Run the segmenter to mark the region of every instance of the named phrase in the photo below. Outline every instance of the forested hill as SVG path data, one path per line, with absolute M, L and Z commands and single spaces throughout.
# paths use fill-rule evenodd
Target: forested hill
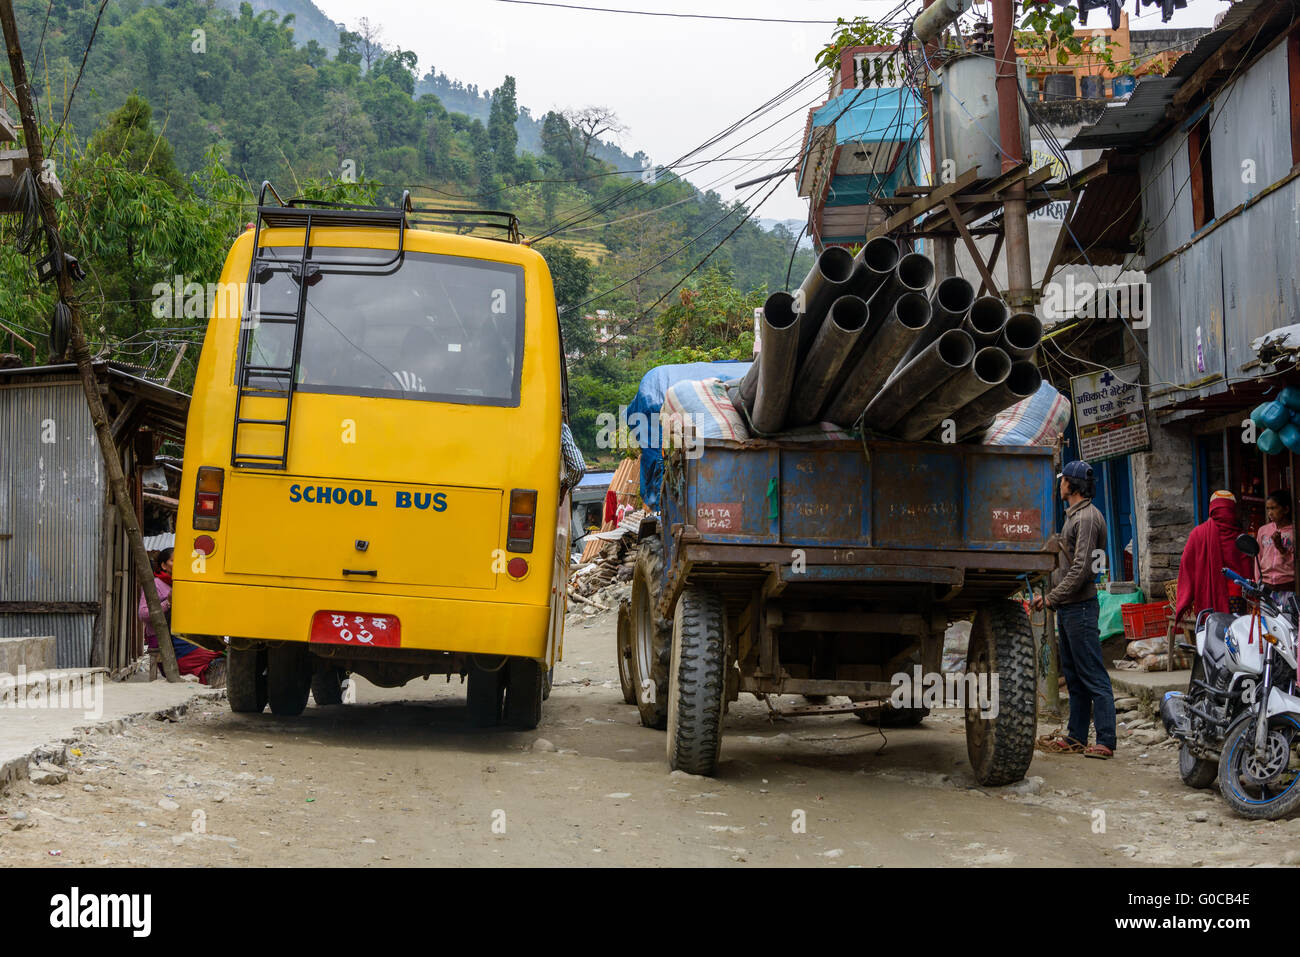
M 622 399 L 645 366 L 670 359 L 748 355 L 753 305 L 785 284 L 788 271 L 802 277 L 811 259 L 783 225 L 769 231 L 746 219 L 748 209 L 669 174 L 640 177 L 641 154 L 612 165 L 594 132 L 607 125 L 592 103 L 534 118 L 536 145 L 519 136 L 523 90 L 506 74 L 491 93 L 463 86 L 427 66 L 425 92 L 416 86 L 421 66 L 415 53 L 383 47 L 345 30 L 333 55 L 316 35 L 299 45 L 295 29 L 320 32 L 323 14 L 306 0 L 276 0 L 293 18 L 243 2 L 234 13 L 210 0 L 110 0 L 96 29 L 97 2 L 15 0 L 17 18 L 42 118 L 53 134 L 71 94 L 70 117 L 53 151 L 69 194 L 68 211 L 83 209 L 82 247 L 101 245 L 95 281 L 106 349 L 149 336 L 155 322 L 142 298 L 154 283 L 185 271 L 198 283 L 214 281 L 225 248 L 242 221 L 238 208 L 264 179 L 274 181 L 286 197 L 310 182 L 339 185 L 381 202 L 393 202 L 406 187 L 419 199 L 448 206 L 508 209 L 518 214 L 526 237 L 555 234 L 537 244 L 553 269 L 570 353 L 583 357 L 570 378 L 590 397 L 608 384 Z M 10 289 L 0 289 L 0 307 L 28 333 L 44 324 L 42 291 L 24 292 L 17 283 L 23 266 L 0 258 Z M 608 362 L 583 315 L 604 308 L 620 327 L 619 362 Z M 164 199 L 192 219 L 153 220 Z M 138 197 L 158 188 L 170 193 L 146 204 Z M 117 233 L 94 220 L 118 216 Z M 106 143 L 136 143 L 126 154 Z M 401 24 L 385 24 L 392 37 L 401 35 Z M 177 249 L 192 257 L 184 270 Z M 244 199 L 231 199 L 240 181 Z

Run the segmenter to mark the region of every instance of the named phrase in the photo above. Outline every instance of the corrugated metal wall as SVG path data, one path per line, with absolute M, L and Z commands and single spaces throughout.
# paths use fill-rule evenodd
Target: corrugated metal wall
M 1206 234 L 1177 257 L 1148 271 L 1152 295 L 1148 343 L 1153 381 L 1185 385 L 1216 374 L 1235 380 L 1250 374 L 1242 368 L 1256 357 L 1250 343 L 1267 331 L 1300 320 L 1300 283 L 1296 252 L 1300 249 L 1300 181 L 1293 180 Z M 1292 167 L 1286 46 L 1282 43 L 1216 96 L 1210 112 L 1214 208 L 1219 218 L 1287 175 Z M 1147 262 L 1154 262 L 1191 240 L 1194 230 L 1186 132 L 1177 131 L 1141 157 Z M 1227 389 L 1221 381 L 1196 390 L 1156 395 L 1151 402 L 1156 407 Z
M 29 614 L 0 613 L 0 634 L 9 637 L 46 636 L 53 634 L 56 638 L 56 665 L 61 668 L 86 667 L 90 665 L 96 615 L 55 613 Z
M 0 543 L 0 600 L 30 602 L 95 602 L 102 601 L 100 553 L 104 496 L 102 463 L 80 383 L 71 381 L 45 385 L 25 385 L 0 388 L 0 440 L 3 450 L 0 467 L 0 529 L 13 537 Z M 29 615 L 4 615 L 0 628 L 23 627 L 22 634 L 58 634 L 60 666 L 88 666 L 93 615 L 69 614 Z

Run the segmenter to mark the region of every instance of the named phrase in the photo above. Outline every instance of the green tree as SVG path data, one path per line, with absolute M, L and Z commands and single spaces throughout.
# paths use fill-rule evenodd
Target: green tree
M 488 131 L 497 171 L 504 177 L 512 177 L 516 168 L 516 150 L 518 139 L 516 126 L 519 116 L 516 94 L 516 85 L 514 77 L 506 76 L 504 82 L 493 93 L 488 126 Z
M 567 353 L 587 355 L 593 351 L 595 344 L 592 328 L 580 306 L 587 297 L 591 287 L 593 269 L 590 261 L 577 253 L 569 246 L 550 241 L 542 251 L 551 273 L 561 328 Z

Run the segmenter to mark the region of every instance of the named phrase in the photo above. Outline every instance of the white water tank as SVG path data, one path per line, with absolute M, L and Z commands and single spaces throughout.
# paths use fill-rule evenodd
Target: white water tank
M 938 84 L 931 87 L 935 138 L 936 168 L 952 177 L 959 176 L 972 166 L 979 167 L 978 178 L 982 180 L 998 176 L 1002 173 L 999 133 L 999 115 L 996 85 L 996 61 L 987 55 L 967 54 L 948 59 L 939 69 Z M 1020 99 L 1021 156 L 1027 159 L 1031 156 L 1029 118 L 1024 102 Z M 1023 91 L 1026 81 L 1024 63 L 1017 62 L 1017 80 Z

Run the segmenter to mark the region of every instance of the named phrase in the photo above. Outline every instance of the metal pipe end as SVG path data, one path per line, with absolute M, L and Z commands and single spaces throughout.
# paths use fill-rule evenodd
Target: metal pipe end
M 960 368 L 970 363 L 974 356 L 976 349 L 974 339 L 966 331 L 959 329 L 952 329 L 943 333 L 937 340 L 939 358 L 952 368 Z
M 772 326 L 779 329 L 787 328 L 795 322 L 798 317 L 794 310 L 794 298 L 789 292 L 774 292 L 765 301 L 763 309 L 765 321 Z
M 1003 300 L 998 297 L 985 295 L 976 299 L 971 307 L 970 320 L 972 328 L 978 333 L 986 336 L 997 337 L 1008 321 L 1009 309 Z
M 1012 361 L 1005 351 L 995 346 L 987 346 L 977 351 L 972 360 L 972 368 L 976 376 L 991 387 L 999 385 L 1007 379 L 1011 371 Z
M 934 263 L 927 256 L 917 253 L 908 253 L 900 259 L 896 268 L 896 274 L 900 283 L 909 290 L 916 291 L 923 291 L 927 289 L 933 280 L 935 273 Z
M 900 260 L 900 252 L 894 240 L 888 237 L 877 237 L 866 244 L 858 254 L 858 258 L 872 273 L 888 273 L 896 268 Z
M 942 309 L 952 314 L 961 315 L 970 311 L 975 300 L 975 291 L 970 282 L 960 277 L 950 277 L 939 283 L 934 297 L 936 305 Z
M 818 257 L 815 268 L 819 270 L 828 282 L 837 285 L 847 283 L 852 276 L 855 268 L 855 261 L 853 256 L 847 249 L 837 246 L 828 246 Z
M 932 314 L 932 308 L 928 299 L 919 292 L 908 292 L 899 297 L 894 304 L 894 312 L 899 322 L 907 328 L 918 331 L 923 329 L 929 324 Z
M 1041 321 L 1033 313 L 1018 313 L 1011 316 L 1007 321 L 1003 331 L 1003 338 L 1012 349 L 1028 353 L 1039 346 L 1043 330 Z
M 1017 360 L 1012 363 L 1006 383 L 1008 390 L 1021 401 L 1035 394 L 1042 384 L 1042 377 L 1036 365 L 1032 362 L 1024 360 Z
M 856 295 L 846 295 L 838 298 L 833 302 L 828 311 L 827 318 L 837 327 L 846 332 L 852 332 L 863 328 L 868 320 L 869 312 L 868 302 Z

